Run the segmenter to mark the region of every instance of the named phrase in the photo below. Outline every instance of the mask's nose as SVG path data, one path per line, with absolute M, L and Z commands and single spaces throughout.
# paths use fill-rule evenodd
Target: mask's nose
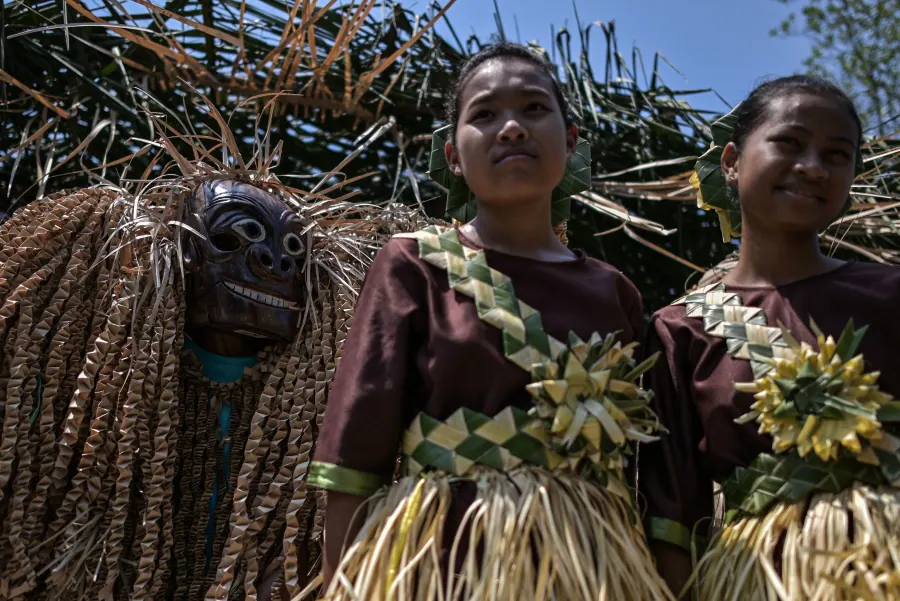
M 287 280 L 293 277 L 296 273 L 297 266 L 295 260 L 291 257 L 282 253 L 277 250 L 274 251 L 263 244 L 254 244 L 250 249 L 248 262 L 251 270 L 256 276 L 262 279 L 275 280 Z

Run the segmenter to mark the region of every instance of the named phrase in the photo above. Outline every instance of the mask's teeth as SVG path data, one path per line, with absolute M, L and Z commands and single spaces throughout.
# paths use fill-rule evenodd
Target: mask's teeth
M 271 306 L 279 308 L 294 308 L 298 303 L 285 300 L 278 297 L 261 293 L 229 282 L 224 282 L 227 288 L 237 294 L 246 298 Z

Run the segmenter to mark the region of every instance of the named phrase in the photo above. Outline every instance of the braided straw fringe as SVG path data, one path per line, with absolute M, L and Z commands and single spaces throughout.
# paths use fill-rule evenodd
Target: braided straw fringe
M 433 474 L 425 478 L 407 477 L 374 497 L 368 519 L 335 575 L 324 598 L 328 601 L 363 599 L 367 601 L 440 599 L 447 601 L 540 601 L 665 601 L 673 598 L 659 577 L 646 547 L 640 523 L 621 497 L 574 475 L 555 475 L 543 469 L 528 466 L 505 473 L 483 467 L 474 475 L 477 495 L 454 537 L 446 565 L 462 565 L 457 574 L 443 572 L 441 555 L 444 525 L 451 503 L 451 483 L 457 479 L 445 474 Z
M 865 599 L 900 601 L 900 489 L 857 485 L 838 494 L 817 494 L 808 501 L 791 504 L 780 503 L 761 516 L 743 517 L 731 523 L 718 534 L 698 567 L 699 601 L 854 601 Z

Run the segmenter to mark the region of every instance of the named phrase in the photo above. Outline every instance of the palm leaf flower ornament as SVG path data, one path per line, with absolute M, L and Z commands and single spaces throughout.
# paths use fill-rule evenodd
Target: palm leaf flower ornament
M 740 423 L 758 422 L 760 431 L 773 437 L 773 453 L 760 454 L 746 467 L 739 467 L 722 484 L 726 508 L 726 524 L 716 535 L 698 566 L 699 599 L 733 598 L 774 601 L 817 588 L 821 599 L 900 598 L 899 560 L 892 552 L 900 542 L 900 533 L 895 517 L 900 509 L 900 443 L 895 427 L 900 421 L 900 404 L 877 386 L 879 372 L 865 372 L 863 355 L 856 354 L 866 328 L 855 330 L 851 321 L 836 341 L 811 323 L 818 340 L 816 346 L 797 342 L 784 327 L 780 328 L 785 348 L 774 358 L 757 358 L 755 380 L 735 385 L 737 389 L 755 396 L 750 411 L 736 420 Z
M 629 443 L 657 441 L 652 434 L 659 427 L 648 405 L 653 395 L 639 387 L 638 380 L 657 360 L 656 354 L 636 366 L 633 357 L 637 342 L 622 346 L 613 333 L 602 338 L 596 333 L 587 343 L 571 333 L 568 346 L 555 361 L 538 364 L 532 367 L 533 382 L 526 387 L 537 403 L 531 413 L 549 424 L 552 446 L 571 470 L 590 469 L 601 479 L 607 473 L 620 474 L 625 465 L 625 456 L 629 451 Z

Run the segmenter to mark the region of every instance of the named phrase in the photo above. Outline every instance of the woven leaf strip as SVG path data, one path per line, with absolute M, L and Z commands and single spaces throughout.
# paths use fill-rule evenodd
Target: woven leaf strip
M 550 449 L 550 436 L 542 422 L 530 416 L 526 411 L 512 407 L 508 407 L 493 417 L 462 407 L 444 421 L 437 420 L 423 413 L 417 414 L 404 436 L 402 474 L 415 475 L 428 470 L 438 470 L 461 477 L 466 475 L 477 465 L 492 467 L 504 471 L 509 471 L 524 463 L 554 470 L 564 459 Z
M 722 485 L 729 513 L 729 518 L 740 512 L 755 515 L 763 513 L 772 505 L 779 502 L 792 503 L 799 501 L 814 493 L 839 493 L 857 482 L 875 485 L 883 484 L 884 479 L 879 468 L 861 463 L 852 458 L 843 458 L 837 461 L 824 462 L 814 456 L 800 457 L 795 451 L 782 455 L 760 454 L 747 468 L 739 467 Z
M 766 312 L 760 308 L 742 306 L 740 296 L 736 293 L 726 291 L 724 284 L 718 283 L 697 290 L 673 302 L 672 305 L 685 305 L 687 317 L 703 318 L 705 332 L 712 336 L 725 339 L 728 353 L 736 359 L 750 360 L 754 378 L 760 378 L 773 368 L 768 361 L 773 358 L 788 358 L 794 353 L 783 337 L 783 333 L 780 328 L 768 326 Z
M 544 331 L 539 313 L 533 308 L 516 298 L 511 280 L 506 276 L 488 266 L 484 251 L 468 248 L 461 244 L 456 229 L 430 226 L 416 232 L 396 236 L 418 240 L 421 259 L 448 272 L 449 284 L 453 289 L 474 299 L 479 317 L 502 331 L 506 357 L 529 373 L 534 365 L 555 360 L 566 345 L 550 336 Z

